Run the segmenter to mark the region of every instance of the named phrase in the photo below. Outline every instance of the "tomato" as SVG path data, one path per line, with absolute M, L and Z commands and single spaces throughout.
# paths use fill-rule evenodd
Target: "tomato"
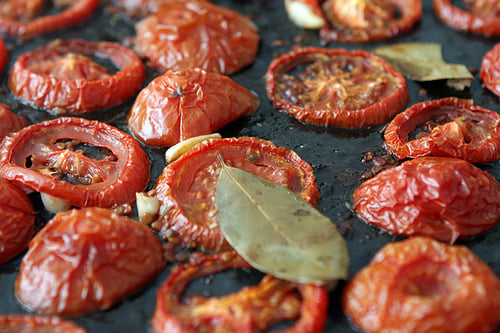
M 111 2 L 118 7 L 118 9 L 125 12 L 129 16 L 133 18 L 142 17 L 150 14 L 155 12 L 158 8 L 164 1 L 162 0 L 112 0 Z
M 157 301 L 152 323 L 153 333 L 167 332 L 171 333 L 210 332 L 262 332 L 273 325 L 282 321 L 298 319 L 290 328 L 278 332 L 322 332 L 326 321 L 326 313 L 328 306 L 328 294 L 325 287 L 288 282 L 268 275 L 263 278 L 259 285 L 250 287 L 245 287 L 241 291 L 217 298 L 207 298 L 200 296 L 182 297 L 185 287 L 194 280 L 232 268 L 251 268 L 248 264 L 239 257 L 228 252 L 209 256 L 199 256 L 192 262 L 174 267 L 169 276 L 157 292 Z
M 0 40 L 0 74 L 3 72 L 7 64 L 9 55 L 3 39 L 1 37 Z
M 250 20 L 238 13 L 230 9 L 215 5 L 203 0 L 170 0 L 161 5 L 156 12 L 145 18 L 136 24 L 136 30 L 135 47 L 139 54 L 147 58 L 153 66 L 164 70 L 194 67 L 198 67 L 208 71 L 224 74 L 231 74 L 252 63 L 255 59 L 258 50 L 259 38 L 257 27 Z
M 408 103 L 409 97 L 405 78 L 389 64 L 381 58 L 371 53 L 361 50 L 328 49 L 309 47 L 305 47 L 288 53 L 273 60 L 269 67 L 265 77 L 267 93 L 275 106 L 301 121 L 322 126 L 336 126 L 350 128 L 360 128 L 383 123 L 388 120 Z
M 0 175 L 26 188 L 66 200 L 69 204 L 80 207 L 89 206 L 113 207 L 135 201 L 135 192 L 141 192 L 148 185 L 150 163 L 140 144 L 129 135 L 105 123 L 78 118 L 66 118 L 62 117 L 29 126 L 6 137 L 0 148 Z
M 433 0 L 434 11 L 441 21 L 457 30 L 472 32 L 485 35 L 500 35 L 500 7 L 497 0 L 467 0 L 463 1 L 467 9 L 463 9 L 455 5 L 452 0 Z
M 91 16 L 97 8 L 99 4 L 100 0 L 77 0 L 73 1 L 61 0 L 52 1 L 56 7 L 62 7 L 61 11 L 51 15 L 42 16 L 38 16 L 44 7 L 45 1 L 37 0 L 7 0 L 0 3 L 0 33 L 7 36 L 16 37 L 20 39 L 27 40 L 37 36 L 50 33 L 79 23 L 85 20 Z
M 74 39 L 65 41 L 61 40 L 56 40 L 36 50 L 23 54 L 16 60 L 10 73 L 8 85 L 13 94 L 20 99 L 36 107 L 46 109 L 55 114 L 79 114 L 101 109 L 106 109 L 123 103 L 141 89 L 146 77 L 145 68 L 138 56 L 132 51 L 117 43 L 105 42 L 90 42 Z M 109 73 L 107 69 L 93 61 L 90 56 L 109 60 L 120 69 L 114 74 Z
M 468 162 L 458 159 L 443 157 L 421 157 L 405 162 L 399 166 L 382 172 L 360 185 L 353 193 L 353 207 L 358 214 L 369 223 L 376 225 L 392 233 L 405 236 L 424 235 L 440 240 L 453 243 L 458 237 L 465 237 L 479 234 L 492 228 L 500 219 L 500 186 L 495 178 Z
M 355 275 L 344 290 L 342 303 L 344 311 L 354 324 L 367 333 L 382 332 L 438 332 L 487 333 L 492 332 L 500 323 L 500 281 L 490 267 L 483 262 L 464 246 L 447 245 L 427 238 L 416 237 L 411 239 L 387 245 L 377 252 L 370 264 Z
M 26 248 L 31 237 L 34 232 L 35 222 L 35 213 L 31 202 L 24 192 L 10 183 L 0 178 L 0 265 L 6 262 L 22 252 Z
M 217 224 L 215 204 L 215 193 L 221 166 L 219 158 L 222 157 L 226 164 L 252 173 L 268 180 L 286 187 L 299 195 L 306 201 L 315 206 L 319 199 L 319 194 L 312 168 L 294 152 L 284 147 L 277 147 L 269 141 L 251 137 L 242 137 L 206 141 L 196 146 L 166 167 L 158 179 L 155 187 L 151 194 L 161 202 L 160 211 L 160 219 L 151 225 L 165 238 L 179 238 L 186 247 L 196 247 L 214 251 L 231 248 L 224 238 Z
M 8 106 L 0 103 L 0 141 L 8 134 L 16 131 L 21 129 L 27 125 L 27 121 L 23 118 L 17 115 L 10 111 Z
M 400 159 L 431 155 L 446 156 L 460 158 L 473 163 L 482 163 L 500 159 L 500 114 L 478 106 L 474 106 L 472 100 L 464 100 L 451 97 L 438 100 L 421 102 L 413 105 L 395 117 L 386 127 L 384 136 L 386 148 Z
M 321 37 L 324 43 L 328 43 L 332 41 L 347 42 L 368 42 L 392 38 L 409 31 L 422 17 L 422 2 L 419 0 L 326 0 L 322 5 L 322 9 L 326 18 L 328 23 L 321 28 Z
M 84 333 L 87 331 L 82 327 L 78 326 L 70 321 L 63 320 L 59 318 L 33 315 L 0 315 L 0 331 L 4 333 L 17 333 L 21 332 L 28 333 L 45 333 L 49 332 L 56 333 Z
M 500 57 L 500 43 L 497 43 L 493 48 L 484 55 L 481 66 L 480 73 L 480 77 L 486 87 L 487 88 L 498 96 L 500 97 L 500 64 L 498 60 Z
M 161 242 L 150 228 L 139 222 L 117 214 L 108 209 L 93 207 L 73 210 L 56 214 L 38 234 L 30 242 L 28 252 L 23 258 L 19 274 L 15 284 L 15 293 L 18 300 L 28 309 L 50 315 L 77 316 L 108 308 L 131 293 L 143 287 L 162 270 L 165 265 Z
M 169 71 L 153 80 L 147 87 L 140 92 L 128 115 L 127 124 L 136 137 L 146 144 L 152 146 L 172 146 L 179 142 L 189 138 L 214 132 L 224 126 L 240 117 L 253 112 L 258 108 L 260 102 L 258 97 L 226 76 L 220 74 L 207 72 L 196 68 L 188 68 L 175 71 Z

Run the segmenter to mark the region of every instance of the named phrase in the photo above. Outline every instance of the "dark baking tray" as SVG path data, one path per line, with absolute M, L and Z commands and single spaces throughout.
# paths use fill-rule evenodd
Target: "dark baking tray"
M 376 251 L 389 242 L 400 239 L 363 223 L 349 208 L 351 192 L 361 183 L 361 175 L 372 166 L 362 160 L 366 152 L 373 152 L 377 155 L 384 155 L 381 125 L 361 130 L 346 130 L 335 128 L 325 128 L 304 124 L 274 109 L 265 92 L 264 75 L 270 62 L 276 54 L 285 53 L 297 45 L 321 46 L 317 31 L 304 30 L 292 24 L 285 13 L 282 0 L 235 0 L 216 2 L 250 17 L 259 28 L 261 38 L 260 49 L 255 63 L 232 77 L 235 81 L 257 93 L 261 100 L 261 106 L 255 114 L 236 121 L 220 131 L 225 136 L 254 136 L 271 140 L 277 145 L 292 149 L 313 166 L 322 198 L 318 208 L 338 225 L 347 241 L 351 257 L 350 277 L 368 264 Z M 472 88 L 460 92 L 447 88 L 444 82 L 421 84 L 409 81 L 410 104 L 426 100 L 448 96 L 471 97 L 477 104 L 496 111 L 500 110 L 499 98 L 483 88 L 477 74 L 483 55 L 500 40 L 456 31 L 446 26 L 435 17 L 430 0 L 424 0 L 424 18 L 411 32 L 389 41 L 363 44 L 350 44 L 332 43 L 327 47 L 370 50 L 375 47 L 392 43 L 416 41 L 436 42 L 442 45 L 445 60 L 452 63 L 463 63 L 475 72 Z M 106 40 L 126 43 L 134 34 L 133 22 L 116 13 L 103 4 L 92 18 L 84 24 L 23 43 L 7 40 L 11 53 L 8 67 L 1 78 L 3 90 L 0 95 L 0 101 L 13 105 L 13 111 L 26 117 L 32 124 L 53 117 L 49 114 L 18 103 L 9 93 L 6 83 L 7 74 L 17 56 L 40 46 L 55 38 L 81 38 L 89 40 Z M 162 273 L 144 289 L 128 297 L 108 310 L 73 320 L 91 332 L 148 332 L 155 305 L 156 291 L 168 275 L 172 265 L 168 265 Z M 251 271 L 230 271 L 198 282 L 189 288 L 205 295 L 220 295 L 239 289 L 243 285 L 257 283 L 261 275 Z M 457 242 L 467 246 L 491 267 L 500 277 L 500 229 L 498 226 L 484 235 Z M 0 267 L 0 313 L 18 314 L 27 313 L 16 301 L 13 290 L 22 256 Z M 344 282 L 331 292 L 326 332 L 356 332 L 341 311 L 339 298 Z M 81 116 L 104 121 L 128 132 L 124 122 L 132 100 L 122 106 Z M 163 157 L 165 149 L 144 148 L 153 161 L 150 188 L 165 165 Z M 37 195 L 32 195 L 37 211 L 37 227 L 41 227 L 52 216 L 41 209 Z M 498 162 L 479 165 L 500 180 L 500 166 Z M 158 73 L 149 70 L 149 80 Z

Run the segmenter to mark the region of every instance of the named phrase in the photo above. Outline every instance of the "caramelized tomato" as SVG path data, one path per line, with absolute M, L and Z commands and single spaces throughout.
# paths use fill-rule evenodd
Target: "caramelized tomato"
M 206 141 L 196 146 L 166 167 L 151 193 L 161 202 L 160 211 L 160 219 L 153 224 L 153 228 L 157 230 L 164 238 L 179 238 L 183 245 L 190 247 L 196 247 L 214 251 L 231 248 L 219 229 L 216 217 L 215 196 L 217 182 L 221 167 L 220 162 L 221 156 L 226 164 L 244 170 L 281 185 L 300 195 L 307 202 L 316 205 L 319 199 L 319 193 L 311 166 L 304 161 L 294 152 L 284 147 L 277 147 L 271 142 L 261 139 L 249 137 L 241 137 Z
M 109 210 L 101 208 L 83 208 L 56 214 L 29 244 L 29 250 L 22 260 L 20 272 L 15 285 L 15 292 L 18 299 L 28 309 L 46 314 L 70 316 L 77 316 L 108 308 L 131 293 L 143 287 L 164 268 L 162 245 L 160 241 L 151 229 L 139 222 L 117 214 Z
M 500 323 L 500 281 L 490 267 L 483 262 L 464 246 L 452 246 L 428 239 L 417 237 L 400 242 L 388 244 L 377 253 L 369 265 L 356 274 L 345 288 L 342 301 L 344 311 L 354 324 L 367 333 L 382 332 L 436 332 L 489 333 L 494 331 Z
M 86 333 L 85 329 L 69 321 L 66 321 L 56 317 L 52 317 L 31 315 L 0 315 L 0 331 L 3 333 L 17 333 L 21 332 L 26 333 Z
M 500 61 L 499 63 L 500 55 L 500 43 L 497 43 L 493 48 L 484 55 L 481 66 L 480 73 L 480 77 L 486 87 L 487 88 L 498 96 L 500 97 Z
M 8 106 L 0 103 L 0 141 L 8 134 L 24 128 L 27 124 L 26 120 L 10 111 Z

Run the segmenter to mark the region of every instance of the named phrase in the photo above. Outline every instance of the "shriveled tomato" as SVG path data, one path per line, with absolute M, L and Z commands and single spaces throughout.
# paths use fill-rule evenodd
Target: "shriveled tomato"
M 168 278 L 158 291 L 156 307 L 152 322 L 153 332 L 185 333 L 196 332 L 264 332 L 273 325 L 282 321 L 296 320 L 293 326 L 278 332 L 320 332 L 324 329 L 328 304 L 328 294 L 325 288 L 320 286 L 292 283 L 268 275 L 263 278 L 259 285 L 245 288 L 238 292 L 221 297 L 206 298 L 201 296 L 182 297 L 184 290 L 189 283 L 197 279 L 232 268 L 247 268 L 251 266 L 230 251 L 212 256 L 199 256 L 189 263 L 177 266 L 173 268 Z
M 152 225 L 164 238 L 179 238 L 184 246 L 202 248 L 206 250 L 219 250 L 231 248 L 219 229 L 216 217 L 215 198 L 216 187 L 221 167 L 220 157 L 228 165 L 244 170 L 281 185 L 300 195 L 307 202 L 316 205 L 319 199 L 319 194 L 312 168 L 294 152 L 284 147 L 276 147 L 271 141 L 250 137 L 241 137 L 215 140 L 209 140 L 197 145 L 165 168 L 151 193 L 161 202 L 159 220 Z
M 465 237 L 479 234 L 492 228 L 500 219 L 500 186 L 494 177 L 468 162 L 458 159 L 443 157 L 421 157 L 405 162 L 399 166 L 382 172 L 360 185 L 353 193 L 353 207 L 359 215 L 369 223 L 376 225 L 392 233 L 405 236 L 424 235 L 440 240 L 453 243 L 458 237 Z
M 384 135 L 386 148 L 400 159 L 431 155 L 455 157 L 463 159 L 473 163 L 482 163 L 500 159 L 500 115 L 493 111 L 474 105 L 472 100 L 464 100 L 451 97 L 438 100 L 427 101 L 415 104 L 396 116 L 387 126 Z
M 13 94 L 23 101 L 36 107 L 46 109 L 55 114 L 79 114 L 101 109 L 105 109 L 121 104 L 133 96 L 143 85 L 146 75 L 144 66 L 138 56 L 131 50 L 117 43 L 105 42 L 91 42 L 75 39 L 66 41 L 57 40 L 36 50 L 21 55 L 14 64 L 9 77 L 9 87 Z M 107 68 L 94 62 L 90 57 L 95 57 L 111 61 L 119 70 L 115 73 L 110 73 Z
M 4 333 L 20 333 L 18 332 L 29 333 L 85 333 L 86 331 L 84 328 L 77 325 L 70 321 L 64 320 L 57 317 L 52 317 L 32 315 L 0 315 L 0 331 Z
M 27 125 L 27 121 L 23 118 L 17 115 L 10 111 L 8 106 L 0 103 L 0 141 L 8 134 L 16 131 L 21 129 Z
M 500 5 L 497 0 L 463 0 L 462 2 L 467 8 L 463 9 L 455 5 L 453 0 L 433 0 L 434 10 L 436 14 L 445 24 L 458 30 L 472 32 L 485 35 L 500 35 Z
M 143 287 L 162 270 L 165 265 L 161 241 L 150 228 L 139 222 L 117 214 L 108 209 L 93 207 L 73 210 L 56 214 L 38 234 L 30 241 L 28 253 L 23 257 L 19 274 L 15 286 L 15 294 L 19 301 L 30 310 L 52 315 L 77 316 L 108 308 L 131 293 Z
M 8 261 L 20 253 L 26 248 L 31 237 L 34 231 L 35 221 L 35 213 L 31 202 L 24 192 L 10 183 L 0 178 L 0 265 Z
M 360 128 L 383 123 L 405 107 L 409 99 L 407 86 L 404 77 L 383 59 L 369 52 L 362 50 L 327 49 L 311 47 L 307 47 L 292 51 L 273 60 L 269 67 L 265 77 L 267 93 L 276 107 L 301 121 L 324 126 L 336 126 L 350 128 Z
M 111 207 L 135 201 L 135 193 L 143 191 L 149 182 L 150 162 L 139 143 L 129 135 L 105 123 L 78 118 L 66 118 L 62 117 L 29 126 L 6 137 L 0 148 L 0 175 L 26 188 L 66 200 L 69 204 L 80 207 L 89 206 Z
M 254 112 L 258 107 L 260 102 L 258 97 L 226 76 L 216 73 L 212 73 L 196 68 L 187 68 L 176 71 L 171 70 L 153 80 L 147 87 L 140 92 L 128 115 L 127 124 L 137 138 L 146 144 L 152 146 L 172 146 L 179 142 L 192 137 L 212 133 L 240 117 Z
M 73 1 L 63 0 L 50 1 L 62 10 L 52 15 L 40 16 L 39 15 L 45 5 L 45 1 L 41 0 L 7 0 L 0 3 L 0 33 L 6 35 L 19 38 L 25 40 L 44 34 L 52 32 L 77 24 L 85 20 L 91 16 L 97 8 L 99 4 L 99 0 L 77 0 Z
M 434 332 L 491 333 L 500 323 L 500 281 L 492 270 L 466 247 L 447 245 L 427 238 L 417 237 L 403 241 L 386 245 L 377 253 L 368 266 L 357 273 L 344 290 L 342 303 L 344 311 L 354 324 L 367 333 L 382 332 Z
M 486 87 L 487 88 L 498 96 L 500 97 L 500 61 L 499 63 L 500 55 L 500 43 L 497 43 L 493 48 L 484 55 L 481 66 L 480 73 L 480 77 Z
M 5 45 L 4 41 L 0 36 L 0 74 L 3 72 L 7 64 L 8 58 L 9 56 L 8 51 Z
M 164 2 L 157 11 L 136 24 L 136 30 L 135 47 L 139 54 L 147 58 L 153 66 L 164 70 L 194 67 L 198 67 L 208 71 L 224 74 L 231 74 L 252 63 L 255 59 L 258 50 L 259 38 L 257 27 L 247 18 L 232 10 L 212 4 L 204 0 L 170 0 Z

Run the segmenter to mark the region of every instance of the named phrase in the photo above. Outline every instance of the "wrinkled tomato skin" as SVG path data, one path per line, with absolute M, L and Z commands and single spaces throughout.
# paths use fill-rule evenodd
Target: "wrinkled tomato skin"
M 57 317 L 51 317 L 35 315 L 0 315 L 0 331 L 3 333 L 17 333 L 21 332 L 28 333 L 86 333 L 87 331 L 83 328 L 71 322 L 72 321 L 63 320 Z
M 134 202 L 136 193 L 144 190 L 149 182 L 150 161 L 138 142 L 131 136 L 105 123 L 73 117 L 69 118 L 62 117 L 32 125 L 5 137 L 0 148 L 0 176 L 30 190 L 41 192 L 66 200 L 69 204 L 79 207 L 95 206 L 104 207 L 113 207 Z M 111 152 L 103 159 L 95 159 L 88 157 L 81 151 L 58 146 L 58 141 L 65 139 L 73 140 Z M 82 179 L 81 183 L 71 183 L 60 176 L 69 176 L 74 179 Z
M 468 162 L 458 159 L 443 157 L 423 157 L 407 161 L 397 167 L 382 172 L 360 185 L 353 193 L 353 209 L 368 223 L 376 225 L 394 234 L 407 236 L 424 235 L 443 241 L 452 243 L 459 237 L 473 236 L 491 230 L 500 219 L 500 186 L 495 178 Z
M 269 141 L 252 137 L 241 137 L 206 141 L 196 146 L 166 167 L 158 179 L 152 193 L 161 203 L 158 221 L 154 222 L 152 226 L 165 238 L 179 238 L 183 245 L 191 248 L 195 247 L 210 251 L 217 251 L 231 248 L 221 233 L 216 217 L 215 202 L 215 194 L 216 186 L 221 167 L 220 156 L 227 165 L 239 168 L 281 185 L 298 194 L 307 202 L 315 207 L 319 199 L 319 191 L 316 184 L 312 167 L 294 152 L 284 147 L 277 147 Z
M 135 95 L 141 88 L 146 78 L 145 68 L 139 57 L 131 50 L 117 43 L 107 42 L 89 42 L 76 39 L 64 41 L 57 40 L 36 50 L 21 55 L 14 64 L 9 76 L 8 84 L 11 91 L 18 99 L 36 107 L 44 109 L 54 114 L 80 114 L 119 105 Z M 94 62 L 79 62 L 73 59 L 68 60 L 61 57 L 74 53 L 97 57 L 110 60 L 119 70 L 113 74 L 106 73 L 101 77 L 87 79 L 80 71 L 84 73 L 91 70 L 90 66 Z M 68 69 L 67 72 L 50 73 L 54 68 L 61 69 Z M 61 62 L 54 62 L 54 59 L 61 59 Z M 76 78 L 70 80 L 67 76 Z
M 167 1 L 159 7 L 157 11 L 136 24 L 135 50 L 142 56 L 147 58 L 153 66 L 163 70 L 196 67 L 212 72 L 230 75 L 254 62 L 257 52 L 260 38 L 256 27 L 250 20 L 238 13 L 227 8 L 215 5 L 203 0 L 177 0 L 173 1 Z
M 184 265 L 179 265 L 173 268 L 168 278 L 162 285 L 157 293 L 157 302 L 152 321 L 153 333 L 186 333 L 219 331 L 245 333 L 266 331 L 270 326 L 284 320 L 297 320 L 292 326 L 278 332 L 287 333 L 307 333 L 323 332 L 326 321 L 326 312 L 328 308 L 328 293 L 324 287 L 310 284 L 300 284 L 289 282 L 275 278 L 269 275 L 263 278 L 259 285 L 245 288 L 238 292 L 218 298 L 200 298 L 194 302 L 182 302 L 181 297 L 186 286 L 194 280 L 229 269 L 240 268 L 250 268 L 249 264 L 233 253 L 224 252 L 211 256 L 201 256 Z
M 187 68 L 176 71 L 169 71 L 153 80 L 149 85 L 140 92 L 129 113 L 127 120 L 127 125 L 138 139 L 147 145 L 163 147 L 172 146 L 181 141 L 201 135 L 212 133 L 240 117 L 255 112 L 260 103 L 258 97 L 226 76 L 197 69 L 191 69 Z
M 73 210 L 56 214 L 38 234 L 30 242 L 28 252 L 23 258 L 19 274 L 15 286 L 15 294 L 20 303 L 30 310 L 46 314 L 73 317 L 91 313 L 101 309 L 107 309 L 131 293 L 143 287 L 162 270 L 165 264 L 161 242 L 150 228 L 139 222 L 117 214 L 107 209 L 93 207 Z
M 437 100 L 427 101 L 415 104 L 396 116 L 386 127 L 384 135 L 386 148 L 400 159 L 411 158 L 430 155 L 460 158 L 473 163 L 481 163 L 493 161 L 500 159 L 500 115 L 496 112 L 473 105 L 471 101 L 451 97 Z M 410 138 L 411 134 L 420 128 L 429 127 L 425 124 L 432 124 L 432 128 L 423 130 L 418 137 Z M 443 124 L 434 125 L 434 118 L 450 118 Z
M 468 10 L 462 9 L 454 5 L 452 0 L 433 0 L 434 11 L 439 19 L 452 28 L 462 31 L 466 31 L 489 36 L 496 36 L 500 35 L 500 17 L 498 14 L 498 10 L 488 10 L 483 14 L 477 14 Z M 494 5 L 498 4 L 494 1 L 475 0 L 471 3 L 482 1 L 482 3 L 489 3 Z
M 418 237 L 386 245 L 375 255 L 370 264 L 357 273 L 344 289 L 342 302 L 344 311 L 356 326 L 368 333 L 383 332 L 394 332 L 491 333 L 500 323 L 500 281 L 492 270 L 466 247 L 449 245 L 426 238 Z
M 22 252 L 27 246 L 30 239 L 34 232 L 35 222 L 35 213 L 31 202 L 24 192 L 10 183 L 0 178 L 0 265 L 10 260 Z
M 369 52 L 362 50 L 329 49 L 310 47 L 306 47 L 292 51 L 273 60 L 269 67 L 265 77 L 267 94 L 275 106 L 301 121 L 322 126 L 335 126 L 347 128 L 361 128 L 383 123 L 405 107 L 409 100 L 408 90 L 404 77 L 383 59 Z M 299 66 L 307 67 L 298 75 L 287 74 Z M 313 72 L 308 75 L 307 71 Z M 343 106 L 339 107 L 340 102 Z
M 491 50 L 487 52 L 483 58 L 480 71 L 480 77 L 486 87 L 487 88 L 498 96 L 500 97 L 500 62 L 498 61 L 500 58 L 500 43 L 497 43 Z
M 8 106 L 0 103 L 0 141 L 8 134 L 14 132 L 23 128 L 27 126 L 27 121 L 19 116 L 10 111 Z

